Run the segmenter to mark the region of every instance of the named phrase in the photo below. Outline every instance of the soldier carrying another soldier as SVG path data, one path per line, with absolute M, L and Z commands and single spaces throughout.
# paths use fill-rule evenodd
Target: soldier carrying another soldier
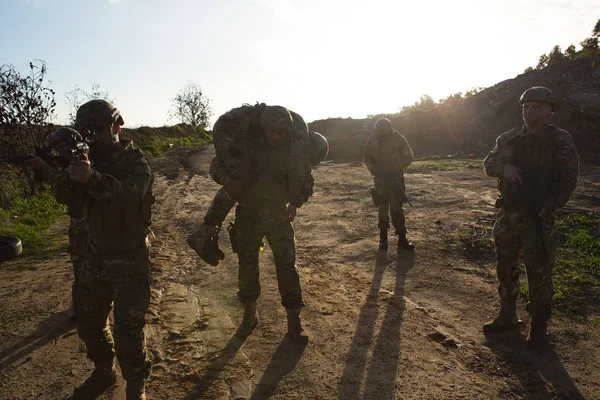
M 211 164 L 210 174 L 217 183 L 224 185 L 217 193 L 199 230 L 190 236 L 188 243 L 204 260 L 214 265 L 224 256 L 218 248 L 218 236 L 223 220 L 234 204 L 238 202 L 235 224 L 231 229 L 232 242 L 239 259 L 238 283 L 239 287 L 238 297 L 244 306 L 244 317 L 237 331 L 238 336 L 248 336 L 258 323 L 256 303 L 260 293 L 259 270 L 259 253 L 263 237 L 267 239 L 274 255 L 278 283 L 283 305 L 287 309 L 288 332 L 294 341 L 304 343 L 308 342 L 308 335 L 301 324 L 300 311 L 304 306 L 299 276 L 295 266 L 295 247 L 293 222 L 297 211 L 312 195 L 314 182 L 310 165 L 316 164 L 326 156 L 328 149 L 326 140 L 320 134 L 310 134 L 302 117 L 280 106 L 267 106 L 263 103 L 236 108 L 221 116 L 215 124 L 213 133 L 216 155 Z
M 551 302 L 553 294 L 552 277 L 556 248 L 555 220 L 556 210 L 566 204 L 575 188 L 578 179 L 579 157 L 570 133 L 548 123 L 555 109 L 555 98 L 552 92 L 544 87 L 532 87 L 524 92 L 519 100 L 524 124 L 522 128 L 517 128 L 502 134 L 497 138 L 496 145 L 484 161 L 484 170 L 488 176 L 497 177 L 500 196 L 496 205 L 500 209 L 493 231 L 497 253 L 497 270 L 501 307 L 498 317 L 482 326 L 486 333 L 503 331 L 517 326 L 516 302 L 519 291 L 519 259 L 522 254 L 526 269 L 529 289 L 529 302 L 526 308 L 532 317 L 527 342 L 528 347 L 543 347 L 547 342 L 547 323 L 551 316 Z

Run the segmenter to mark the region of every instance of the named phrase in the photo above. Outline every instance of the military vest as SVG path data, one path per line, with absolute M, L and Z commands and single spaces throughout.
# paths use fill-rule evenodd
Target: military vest
M 550 192 L 553 180 L 553 173 L 555 162 L 554 155 L 558 144 L 554 134 L 556 127 L 549 124 L 536 133 L 523 132 L 508 141 L 507 145 L 513 153 L 508 163 L 519 168 L 522 183 L 512 183 L 502 177 L 499 181 L 499 189 L 503 199 L 503 207 L 509 211 L 523 212 L 532 215 L 537 215 L 540 211 Z

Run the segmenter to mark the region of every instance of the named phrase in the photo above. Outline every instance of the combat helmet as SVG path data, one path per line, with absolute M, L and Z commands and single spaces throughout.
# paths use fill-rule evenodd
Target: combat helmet
M 70 145 L 75 141 L 75 142 L 84 140 L 83 139 L 79 132 L 71 128 L 64 127 L 57 130 L 50 135 L 49 140 L 49 147 L 55 148 L 61 142 L 65 142 Z
M 317 132 L 309 132 L 309 158 L 311 165 L 317 165 L 326 158 L 329 151 L 329 145 L 327 140 L 324 136 Z
M 293 124 L 293 119 L 290 112 L 284 107 L 280 106 L 267 106 L 263 112 L 261 116 L 261 125 L 264 130 L 275 130 L 282 131 L 291 132 Z
M 374 125 L 374 129 L 377 130 L 384 130 L 386 131 L 393 130 L 392 124 L 390 120 L 386 118 L 381 118 L 376 121 Z
M 519 103 L 521 105 L 525 102 L 529 101 L 533 101 L 546 103 L 550 105 L 553 112 L 555 108 L 556 99 L 554 95 L 551 90 L 545 87 L 541 86 L 536 86 L 528 89 L 522 94 L 520 98 Z
M 78 132 L 85 128 L 92 129 L 96 129 L 100 128 L 104 125 L 117 122 L 121 125 L 124 125 L 124 121 L 118 109 L 108 101 L 100 99 L 94 99 L 80 106 L 76 114 L 75 128 Z

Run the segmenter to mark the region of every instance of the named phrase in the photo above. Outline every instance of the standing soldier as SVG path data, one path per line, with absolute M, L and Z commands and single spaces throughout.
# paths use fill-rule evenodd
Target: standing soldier
M 119 139 L 119 132 L 123 119 L 117 109 L 111 104 L 103 100 L 93 100 L 81 106 L 77 111 L 75 128 L 93 137 L 90 149 L 90 160 L 72 160 L 67 171 L 59 176 L 56 188 L 57 193 L 67 204 L 80 196 L 83 200 L 85 222 L 89 235 L 89 242 L 83 267 L 79 274 L 77 307 L 78 321 L 78 334 L 86 344 L 88 358 L 95 363 L 95 369 L 89 378 L 74 391 L 72 399 L 89 399 L 99 395 L 116 382 L 116 371 L 113 364 L 115 351 L 120 364 L 123 376 L 127 382 L 126 399 L 145 399 L 145 380 L 149 377 L 151 364 L 147 357 L 143 330 L 150 297 L 149 278 L 150 261 L 147 237 L 154 198 L 152 194 L 153 174 L 145 156 L 128 141 Z M 114 347 L 107 320 L 114 303 Z
M 519 260 L 521 253 L 526 267 L 529 290 L 529 302 L 526 308 L 532 317 L 527 342 L 528 347 L 541 347 L 547 343 L 547 322 L 551 316 L 552 284 L 552 271 L 555 261 L 556 241 L 554 227 L 556 210 L 566 204 L 576 186 L 578 176 L 579 158 L 574 142 L 568 132 L 548 123 L 554 111 L 555 98 L 552 92 L 544 87 L 532 87 L 524 92 L 519 101 L 525 126 L 504 133 L 497 138 L 496 145 L 484 161 L 484 170 L 488 176 L 497 177 L 500 196 L 496 204 L 500 209 L 493 231 L 497 252 L 497 270 L 501 307 L 498 317 L 482 326 L 486 333 L 503 331 L 517 326 L 516 303 L 519 290 Z
M 407 240 L 405 219 L 403 204 L 408 200 L 405 193 L 404 169 L 408 167 L 414 159 L 412 150 L 405 137 L 393 129 L 391 121 L 385 117 L 376 121 L 374 125 L 375 132 L 368 138 L 364 152 L 364 161 L 368 169 L 374 178 L 374 186 L 371 191 L 374 202 L 378 207 L 378 215 L 380 234 L 379 248 L 387 251 L 388 243 L 389 214 L 391 214 L 392 224 L 399 238 L 398 243 L 398 248 L 413 251 L 415 246 Z

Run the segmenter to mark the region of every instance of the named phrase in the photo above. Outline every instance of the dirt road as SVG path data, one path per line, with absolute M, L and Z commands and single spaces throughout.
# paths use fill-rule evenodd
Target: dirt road
M 377 216 L 367 192 L 372 180 L 361 163 L 333 163 L 315 168 L 317 184 L 314 197 L 300 209 L 296 220 L 297 260 L 307 306 L 301 316 L 314 339 L 305 347 L 293 344 L 286 336 L 285 311 L 280 304 L 272 256 L 267 245 L 261 257 L 263 291 L 259 303 L 260 324 L 244 342 L 233 335 L 243 313 L 236 297 L 237 264 L 225 233 L 221 233 L 221 245 L 227 257 L 217 268 L 203 264 L 185 244 L 185 236 L 197 225 L 218 187 L 206 174 L 212 148 L 190 154 L 172 154 L 169 158 L 155 161 L 157 202 L 154 208 L 153 271 L 152 307 L 148 318 L 147 341 L 154 360 L 153 374 L 147 390 L 149 399 L 461 399 L 600 399 L 600 345 L 598 327 L 555 317 L 550 327 L 552 348 L 534 352 L 525 348 L 526 323 L 519 333 L 485 338 L 480 325 L 493 316 L 498 305 L 492 249 L 488 245 L 495 212 L 492 205 L 496 195 L 494 179 L 486 178 L 477 163 L 462 161 L 445 162 L 443 168 L 432 168 L 426 163 L 417 162 L 405 179 L 414 207 L 406 207 L 409 235 L 417 247 L 414 253 L 396 251 L 394 238 L 387 253 L 377 252 Z M 70 276 L 67 256 L 55 251 L 43 259 L 6 263 L 0 267 L 0 399 L 61 399 L 92 370 L 84 349 L 68 319 Z M 584 210 L 598 208 L 598 168 L 583 168 L 581 183 L 569 207 Z M 123 394 L 123 381 L 104 398 L 115 399 Z M 523 303 L 519 305 L 518 314 L 528 323 Z M 66 229 L 64 218 L 53 229 Z

